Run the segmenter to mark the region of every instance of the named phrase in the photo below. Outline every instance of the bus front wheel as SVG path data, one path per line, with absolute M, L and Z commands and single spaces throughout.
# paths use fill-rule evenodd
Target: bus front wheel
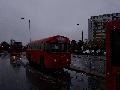
M 44 60 L 44 56 L 43 58 L 41 55 L 39 64 L 40 70 L 44 71 L 43 70 L 45 69 Z

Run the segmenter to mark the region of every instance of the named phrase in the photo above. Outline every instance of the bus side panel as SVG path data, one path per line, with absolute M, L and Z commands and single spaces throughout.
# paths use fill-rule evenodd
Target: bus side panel
M 116 84 L 115 79 L 116 79 L 115 76 L 112 75 L 112 76 L 107 79 L 107 84 L 108 82 L 106 90 L 116 90 L 115 87 L 115 82 Z
M 45 66 L 48 68 L 58 69 L 63 68 L 69 68 L 71 60 L 71 56 L 70 53 L 61 53 L 63 54 L 57 53 L 52 54 L 54 53 L 49 53 L 45 55 L 46 57 L 45 62 Z
M 39 50 L 28 50 L 26 53 L 27 58 L 29 55 L 34 64 L 39 64 L 40 60 L 40 57 L 42 52 Z
M 32 57 L 35 64 L 39 64 L 40 62 L 40 57 L 44 57 L 44 52 L 39 50 L 36 50 L 32 52 Z
M 120 66 L 118 65 L 116 66 L 112 64 L 114 63 L 111 63 L 112 58 L 111 57 L 112 53 L 112 49 L 113 49 L 111 46 L 111 44 L 112 40 L 110 40 L 114 37 L 111 37 L 111 33 L 114 29 L 114 31 L 118 31 L 120 28 L 120 20 L 118 21 L 112 21 L 107 23 L 107 27 L 106 38 L 106 53 L 107 51 L 106 56 L 106 79 L 107 85 L 106 90 L 120 90 L 120 80 L 117 80 L 120 79 L 119 77 L 120 75 L 120 74 L 117 73 L 120 73 Z M 119 58 L 115 59 L 117 58 L 115 56 L 113 60 L 118 64 L 116 60 L 118 59 L 119 61 Z M 115 40 L 112 41 L 114 41 L 118 39 L 120 37 L 116 38 L 118 37 L 115 37 Z M 120 52 L 116 52 L 114 53 L 118 53 Z

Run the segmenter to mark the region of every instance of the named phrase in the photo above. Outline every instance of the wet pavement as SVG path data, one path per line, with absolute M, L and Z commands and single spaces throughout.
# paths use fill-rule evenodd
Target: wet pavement
M 85 72 L 93 74 L 97 76 L 101 76 L 104 77 L 105 75 L 105 66 L 106 60 L 105 56 L 100 56 L 86 55 L 72 55 L 72 58 L 71 67 L 78 69 L 78 70 L 85 71 Z
M 14 65 L 10 63 L 9 54 L 5 53 L 7 54 L 2 54 L 0 58 L 0 90 L 104 90 L 105 81 L 99 78 L 93 76 L 89 76 L 85 74 L 81 73 L 77 73 L 77 72 L 66 69 L 64 69 L 64 74 L 58 75 L 56 75 L 60 77 L 54 78 L 56 77 L 55 75 L 51 75 L 43 74 L 39 71 L 34 68 L 30 67 L 27 65 L 28 63 L 25 57 L 22 57 L 21 61 L 18 61 L 17 65 Z

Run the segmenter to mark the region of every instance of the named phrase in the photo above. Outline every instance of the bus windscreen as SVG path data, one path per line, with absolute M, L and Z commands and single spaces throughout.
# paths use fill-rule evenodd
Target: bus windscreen
M 54 52 L 67 52 L 68 50 L 68 44 L 58 43 L 51 43 L 53 44 L 49 44 L 47 47 L 47 51 Z

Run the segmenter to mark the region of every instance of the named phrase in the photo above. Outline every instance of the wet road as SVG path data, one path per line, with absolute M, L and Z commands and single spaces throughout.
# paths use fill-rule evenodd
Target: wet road
M 9 55 L 7 54 L 5 55 L 1 55 L 0 60 L 0 90 L 104 90 L 104 81 L 100 80 L 97 78 L 80 73 L 76 73 L 75 71 L 71 71 L 66 69 L 64 70 L 70 73 L 66 75 L 66 78 L 64 74 L 65 81 L 61 75 L 59 76 L 63 79 L 61 80 L 57 80 L 50 76 L 42 75 L 40 72 L 33 68 L 29 67 L 26 66 L 27 61 L 25 57 L 22 58 L 20 62 L 18 62 L 18 66 L 15 66 L 10 63 Z
M 20 66 L 16 67 L 12 66 L 9 61 L 9 55 L 5 56 L 2 56 L 0 59 L 0 90 L 38 90 L 38 88 L 29 82 L 29 81 L 26 77 L 26 71 L 24 67 L 22 66 L 18 67 Z
M 86 72 L 94 74 L 99 76 L 103 76 L 104 78 L 105 74 L 105 66 L 106 60 L 105 56 L 96 56 L 88 55 L 90 56 L 86 55 L 72 55 L 72 58 L 71 67 L 75 67 L 73 68 L 77 67 L 78 70 L 82 70 Z

